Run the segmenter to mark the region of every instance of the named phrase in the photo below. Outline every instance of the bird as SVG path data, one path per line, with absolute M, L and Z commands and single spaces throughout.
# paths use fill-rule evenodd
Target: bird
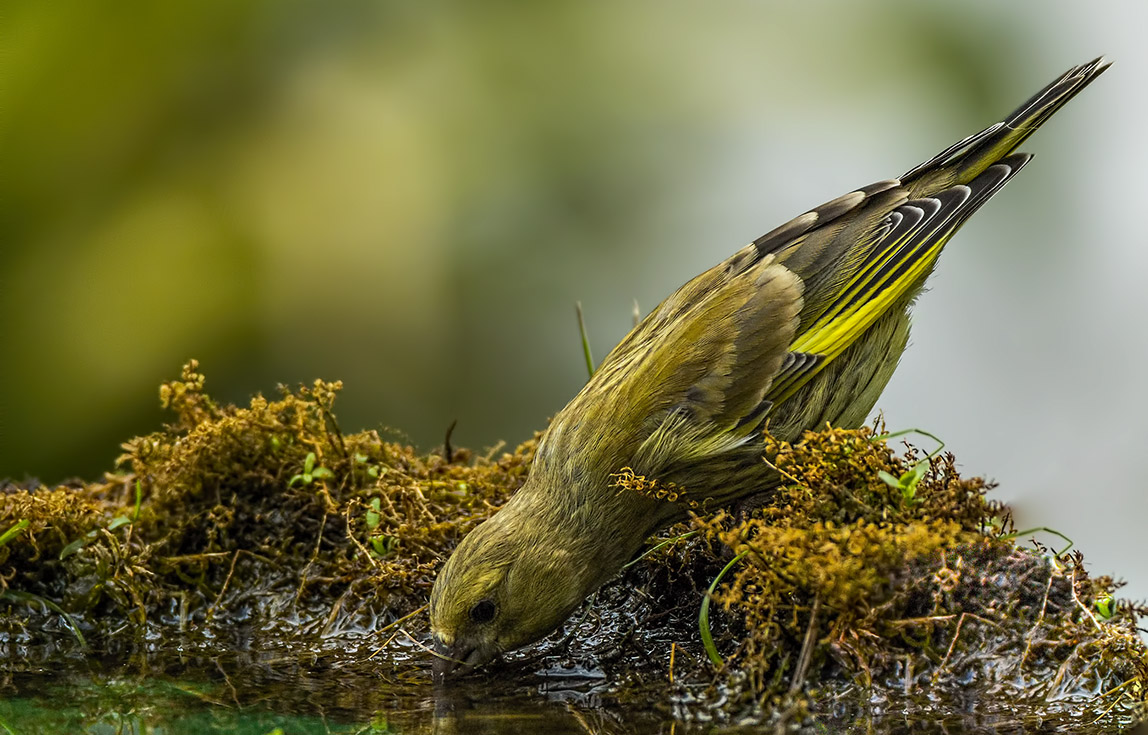
M 507 652 L 538 641 L 556 629 L 590 595 L 633 558 L 649 535 L 688 516 L 690 505 L 619 488 L 616 478 L 622 469 L 676 488 L 711 509 L 775 488 L 781 480 L 762 456 L 765 432 L 782 441 L 796 441 L 804 431 L 827 425 L 849 429 L 861 426 L 893 374 L 909 338 L 910 310 L 952 234 L 1033 158 L 1015 149 L 1054 113 L 1110 66 L 1104 57 L 1068 70 L 1000 121 L 952 145 L 900 176 L 856 189 L 803 213 L 750 243 L 719 264 L 692 279 L 659 304 L 607 355 L 585 386 L 552 420 L 539 440 L 527 480 L 508 502 L 463 538 L 437 575 L 429 601 L 435 680 L 468 672 Z

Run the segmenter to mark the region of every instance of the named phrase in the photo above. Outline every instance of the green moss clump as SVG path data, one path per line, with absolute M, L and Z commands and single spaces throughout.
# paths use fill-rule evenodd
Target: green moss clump
M 984 481 L 959 477 L 952 456 L 922 458 L 912 447 L 899 455 L 872 431 L 826 429 L 791 445 L 767 439 L 763 460 L 774 465 L 782 484 L 739 508 L 670 529 L 546 641 L 508 656 L 489 682 L 521 682 L 541 671 L 600 671 L 617 707 L 662 707 L 678 718 L 770 723 L 803 716 L 822 728 L 841 729 L 882 709 L 923 722 L 946 712 L 1006 713 L 1001 721 L 1022 726 L 1038 721 L 1101 732 L 1130 724 L 1145 713 L 1148 652 L 1136 629 L 1148 608 L 1113 599 L 1118 586 L 1109 577 L 1088 578 L 1080 555 L 1017 547 L 1006 507 L 987 499 Z M 344 435 L 332 409 L 341 385 L 320 381 L 239 407 L 215 403 L 204 391 L 204 378 L 194 361 L 160 389 L 161 402 L 176 418 L 164 430 L 128 441 L 114 471 L 98 482 L 53 488 L 0 485 L 0 647 L 11 661 L 34 655 L 48 662 L 87 646 L 110 652 L 161 652 L 174 641 L 212 653 L 274 647 L 310 655 L 359 656 L 340 666 L 376 672 L 381 666 L 429 688 L 426 617 L 419 615 L 440 565 L 467 532 L 498 509 L 525 480 L 536 442 L 496 456 L 449 450 L 422 456 L 371 431 Z M 705 511 L 682 489 L 622 471 L 613 478 L 618 487 Z M 707 648 L 698 632 L 698 611 L 713 581 L 727 564 L 731 570 L 715 587 L 714 644 Z
M 922 460 L 912 447 L 900 457 L 869 431 L 828 430 L 807 434 L 796 445 L 768 440 L 766 456 L 786 482 L 763 505 L 747 515 L 695 521 L 705 537 L 741 555 L 741 564 L 714 596 L 729 613 L 726 646 L 733 649 L 702 698 L 719 702 L 723 716 L 805 706 L 792 695 L 814 692 L 823 702 L 863 690 L 908 701 L 907 710 L 931 711 L 942 692 L 967 703 L 983 697 L 983 710 L 1027 704 L 1039 718 L 1058 712 L 1096 719 L 1105 710 L 1140 717 L 1148 694 L 1148 650 L 1137 635 L 1137 622 L 1148 610 L 1129 603 L 1106 607 L 1117 587 L 1111 578 L 1089 579 L 1079 554 L 1057 556 L 1042 547 L 1017 548 L 1006 507 L 984 497 L 989 488 L 982 480 L 960 478 L 951 455 Z M 911 492 L 897 478 L 915 477 Z
M 341 384 L 320 381 L 293 391 L 282 388 L 276 401 L 255 396 L 247 407 L 219 406 L 203 391 L 204 379 L 194 361 L 185 367 L 181 378 L 160 387 L 161 403 L 176 413 L 176 421 L 162 431 L 126 442 L 116 472 L 100 482 L 77 487 L 7 487 L 0 495 L 0 529 L 27 519 L 26 531 L 0 549 L 0 594 L 9 590 L 7 611 L 0 611 L 0 629 L 28 642 L 56 630 L 53 607 L 68 613 L 96 644 L 137 640 L 152 628 L 207 632 L 243 626 L 256 630 L 368 628 L 408 613 L 424 604 L 439 564 L 468 529 L 491 514 L 523 481 L 532 455 L 533 441 L 497 458 L 476 458 L 461 450 L 449 461 L 440 454 L 419 456 L 409 447 L 382 441 L 375 431 L 341 435 L 331 408 Z

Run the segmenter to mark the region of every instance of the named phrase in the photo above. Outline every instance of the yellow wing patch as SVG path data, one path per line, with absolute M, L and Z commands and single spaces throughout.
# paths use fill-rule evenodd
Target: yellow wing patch
M 815 322 L 798 334 L 790 347 L 791 352 L 816 357 L 778 380 L 771 388 L 767 397 L 776 405 L 792 395 L 853 344 L 882 316 L 920 288 L 945 244 L 963 220 L 962 211 L 969 202 L 971 190 L 963 185 L 943 191 L 938 197 L 908 202 L 893 212 L 887 221 L 886 231 L 863 266 L 847 281 L 837 297 Z

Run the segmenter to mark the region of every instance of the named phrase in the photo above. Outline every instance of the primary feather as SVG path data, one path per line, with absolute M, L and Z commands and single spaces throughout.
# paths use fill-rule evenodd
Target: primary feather
M 469 667 L 545 635 L 634 554 L 646 536 L 685 514 L 684 506 L 616 490 L 609 477 L 623 468 L 681 487 L 692 498 L 716 506 L 772 486 L 777 480 L 760 456 L 763 429 L 786 441 L 825 423 L 852 428 L 862 423 L 891 376 L 908 339 L 908 309 L 934 267 L 941 250 L 957 229 L 1032 158 L 1013 151 L 1046 119 L 1108 67 L 1099 59 L 1068 71 L 1003 120 L 959 142 L 901 176 L 852 191 L 799 216 L 746 246 L 722 263 L 694 278 L 660 304 L 609 354 L 584 388 L 554 419 L 541 440 L 528 480 L 506 507 L 464 539 L 439 576 L 431 600 L 432 625 L 442 650 Z M 479 602 L 491 602 L 496 613 L 489 622 L 475 614 Z

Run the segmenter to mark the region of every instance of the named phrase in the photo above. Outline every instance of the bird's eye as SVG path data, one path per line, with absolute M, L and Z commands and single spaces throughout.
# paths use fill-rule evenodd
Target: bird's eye
M 496 605 L 490 600 L 484 599 L 475 604 L 469 611 L 469 616 L 471 621 L 477 624 L 489 623 L 495 617 L 496 611 Z

